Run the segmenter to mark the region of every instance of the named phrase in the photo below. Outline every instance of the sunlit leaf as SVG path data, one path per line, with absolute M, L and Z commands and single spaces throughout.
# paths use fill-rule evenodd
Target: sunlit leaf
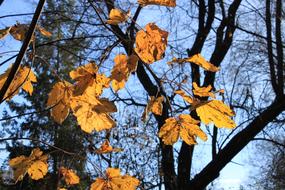
M 101 177 L 97 178 L 94 183 L 92 183 L 90 190 L 105 190 L 109 189 L 116 190 L 135 190 L 139 184 L 140 183 L 139 180 L 131 176 L 127 175 L 121 175 L 120 173 L 120 169 L 113 168 L 109 168 L 106 170 L 106 174 L 105 178 Z
M 66 167 L 61 167 L 60 170 L 59 170 L 64 179 L 66 184 L 69 185 L 74 185 L 79 183 L 80 181 L 80 179 L 74 171 L 70 169 L 64 168 Z
M 107 21 L 108 24 L 115 25 L 119 25 L 117 24 L 122 23 L 126 21 L 130 15 L 130 12 L 126 13 L 125 13 L 118 9 L 111 9 L 109 16 L 109 19 Z
M 40 33 L 42 35 L 47 37 L 51 37 L 52 36 L 51 32 L 48 31 L 44 28 L 37 25 L 36 28 Z
M 21 156 L 11 159 L 9 162 L 10 167 L 13 169 L 14 177 L 14 179 L 17 183 L 17 181 L 21 181 L 26 174 L 27 172 L 31 178 L 35 180 L 41 179 L 42 178 L 46 175 L 48 170 L 47 157 L 47 156 L 42 154 L 44 153 L 38 148 L 32 150 L 30 157 L 22 156 Z
M 119 148 L 113 148 L 110 144 L 108 140 L 106 140 L 105 142 L 104 140 L 104 144 L 103 142 L 101 146 L 98 150 L 97 148 L 96 153 L 99 154 L 103 154 L 113 152 L 120 152 L 123 150 Z
M 215 95 L 212 91 L 211 93 L 212 87 L 211 85 L 210 85 L 206 87 L 199 87 L 196 82 L 193 82 L 193 91 L 194 95 L 196 95 L 202 97 L 210 97 L 215 98 Z
M 0 40 L 3 39 L 9 34 L 11 27 L 7 27 L 5 28 L 0 30 Z
M 136 35 L 136 44 L 135 51 L 143 62 L 150 64 L 163 58 L 164 57 L 164 53 L 166 49 L 167 43 L 168 32 L 162 30 L 153 23 L 150 23 L 146 25 L 146 31 L 142 30 L 138 31 Z
M 151 112 L 157 115 L 162 115 L 163 105 L 164 97 L 162 96 L 160 96 L 156 98 L 153 96 L 151 96 L 149 101 L 142 115 L 142 120 L 145 121 L 149 112 Z
M 109 86 L 110 79 L 108 78 L 103 74 L 99 74 L 97 65 L 93 62 L 91 62 L 86 65 L 78 67 L 76 70 L 70 72 L 70 77 L 76 81 L 77 81 L 74 88 L 74 95 L 76 96 L 81 95 L 87 90 L 89 95 L 100 96 L 102 93 L 104 88 L 110 87 Z
M 138 0 L 138 3 L 143 6 L 150 5 L 157 5 L 164 6 L 175 7 L 176 5 L 176 0 Z
M 185 114 L 181 114 L 176 118 L 172 117 L 167 119 L 164 124 L 161 128 L 159 132 L 159 137 L 161 137 L 164 144 L 168 145 L 172 145 L 177 141 L 179 137 L 189 145 L 196 144 L 196 137 L 198 137 L 205 141 L 207 140 L 207 135 L 202 131 L 198 125 L 199 123 L 200 122 L 194 119 L 189 115 Z
M 77 96 L 72 98 L 70 104 L 71 107 L 73 111 L 73 114 L 76 116 L 78 123 L 83 131 L 90 133 L 94 130 L 99 131 L 109 129 L 114 127 L 115 123 L 109 115 L 109 113 L 115 112 L 117 111 L 116 107 L 114 103 L 110 102 L 106 99 L 97 99 L 96 97 L 92 96 L 84 95 L 80 95 L 82 96 Z
M 4 98 L 8 100 L 10 100 L 14 95 L 18 94 L 18 93 L 20 89 L 21 88 L 32 96 L 33 88 L 32 82 L 37 82 L 37 79 L 35 75 L 31 69 L 29 67 L 25 66 L 20 66 L 17 72 L 8 89 L 5 94 Z M 0 75 L 0 89 L 2 88 L 10 72 L 11 68 L 10 68 L 6 70 L 4 74 Z
M 62 124 L 63 121 L 65 120 L 69 113 L 70 109 L 70 104 L 69 106 L 71 95 L 72 97 L 72 86 L 69 82 L 65 81 L 61 82 L 59 82 L 54 85 L 51 91 L 48 96 L 47 106 L 49 107 L 53 107 L 51 109 L 51 115 L 52 117 L 57 123 Z

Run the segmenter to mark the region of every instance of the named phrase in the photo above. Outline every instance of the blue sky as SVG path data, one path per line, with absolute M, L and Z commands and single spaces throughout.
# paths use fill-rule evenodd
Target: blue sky
M 244 150 L 233 159 L 233 162 L 229 163 L 222 171 L 220 176 L 214 183 L 220 184 L 218 187 L 231 190 L 239 189 L 240 185 L 241 184 L 245 183 L 249 174 L 250 170 L 249 162 L 249 158 L 252 152 L 250 147 L 248 145 Z M 13 14 L 30 13 L 34 11 L 36 1 L 28 0 L 5 0 L 3 4 L 0 8 L 0 16 Z M 17 51 L 20 49 L 21 43 L 12 39 L 11 37 L 8 37 L 0 42 L 0 63 L 4 60 L 15 53 L 15 52 L 3 55 L 2 52 L 13 51 Z M 31 20 L 31 16 L 21 16 L 19 17 L 14 17 L 4 18 L 0 19 L 0 27 L 1 29 L 7 26 L 13 25 L 17 21 L 21 23 L 26 23 Z M 210 140 L 205 143 L 201 141 L 195 150 L 197 155 L 201 153 L 202 154 L 206 153 L 205 149 L 210 151 Z M 205 159 L 201 160 L 194 160 L 194 163 L 198 163 L 201 165 L 197 167 L 197 170 L 206 164 L 210 159 L 210 154 L 205 155 Z M 0 68 L 0 73 L 2 73 L 13 61 L 9 62 Z M 1 154 L 1 158 L 0 162 L 4 160 L 5 154 Z M 5 106 L 3 103 L 0 107 L 1 112 Z

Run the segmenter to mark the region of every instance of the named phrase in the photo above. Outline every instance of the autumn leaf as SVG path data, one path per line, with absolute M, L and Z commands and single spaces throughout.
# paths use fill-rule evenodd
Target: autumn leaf
M 42 35 L 47 37 L 51 37 L 53 35 L 51 33 L 42 27 L 41 27 L 37 25 L 36 28 L 40 33 Z
M 207 136 L 200 128 L 197 124 L 200 122 L 194 119 L 189 115 L 185 114 L 180 114 L 177 119 L 173 117 L 166 119 L 165 123 L 161 128 L 159 132 L 159 136 L 166 145 L 172 145 L 177 141 L 179 137 L 189 145 L 196 144 L 196 138 L 197 136 L 203 140 L 203 141 L 207 141 Z
M 130 11 L 127 13 L 125 13 L 118 9 L 111 9 L 109 16 L 109 19 L 107 20 L 107 24 L 114 25 L 119 25 L 117 24 L 122 23 L 126 21 L 130 15 Z
M 73 170 L 65 168 L 66 167 L 61 167 L 59 170 L 64 179 L 66 184 L 69 185 L 74 185 L 79 183 L 80 181 L 80 179 Z
M 32 150 L 31 155 L 28 157 L 24 156 L 20 156 L 12 159 L 9 162 L 10 167 L 13 169 L 14 177 L 15 182 L 23 180 L 23 177 L 28 173 L 31 178 L 35 180 L 41 179 L 42 178 L 46 175 L 48 170 L 47 157 L 47 156 L 42 154 L 44 153 L 38 148 Z
M 131 72 L 135 71 L 136 69 L 138 58 L 134 55 L 133 55 L 128 58 L 127 55 L 123 54 L 118 54 L 115 58 L 114 60 L 115 64 L 112 70 L 110 78 L 112 81 L 112 86 L 115 91 L 116 92 L 121 89 L 124 88 L 126 82 Z
M 172 64 L 176 62 L 176 63 L 180 63 L 191 62 L 200 66 L 207 71 L 216 72 L 220 70 L 219 67 L 214 66 L 214 65 L 207 61 L 205 59 L 201 54 L 198 54 L 194 55 L 188 58 L 181 59 L 173 58 L 173 60 L 167 63 L 171 65 Z
M 72 91 L 73 87 L 72 86 L 69 82 L 65 81 L 61 82 L 59 82 L 54 85 L 51 91 L 48 96 L 47 106 L 49 107 L 53 107 L 51 109 L 51 116 L 57 123 L 62 124 L 63 121 L 65 120 L 69 113 L 70 109 L 70 104 L 69 106 L 71 95 L 72 97 Z
M 0 30 L 0 40 L 3 39 L 9 34 L 11 27 L 7 27 L 5 28 Z
M 120 152 L 123 150 L 120 148 L 113 148 L 110 144 L 108 140 L 105 140 L 104 144 L 103 142 L 100 148 L 95 151 L 97 154 L 103 154 L 113 152 Z
M 96 97 L 85 94 L 86 95 L 77 96 L 72 98 L 70 104 L 71 107 L 73 111 L 73 113 L 76 117 L 79 124 L 82 130 L 88 133 L 90 133 L 94 130 L 99 131 L 109 129 L 114 127 L 115 123 L 109 115 L 109 113 L 116 112 L 117 110 L 115 105 L 111 102 L 106 99 L 102 98 L 103 99 L 97 99 Z
M 93 95 L 97 97 L 101 95 L 103 91 L 103 89 L 109 87 L 109 85 L 110 79 L 108 78 L 103 74 L 96 73 L 98 72 L 98 68 L 94 61 L 89 63 L 83 66 L 81 66 L 75 70 L 70 72 L 70 77 L 76 81 L 77 81 L 74 87 L 74 92 L 72 93 L 76 96 L 81 95 L 86 91 L 89 95 Z
M 195 98 L 192 97 L 188 95 L 182 90 L 178 90 L 173 93 L 180 95 L 181 96 L 182 96 L 183 99 L 190 104 L 193 105 L 194 101 L 195 103 Z
M 105 177 L 100 177 L 96 179 L 94 183 L 91 184 L 91 186 L 90 190 L 104 190 L 108 189 L 117 190 L 135 190 L 139 184 L 139 180 L 131 176 L 127 175 L 121 175 L 120 173 L 120 169 L 112 168 L 107 168 Z
M 202 104 L 196 106 L 196 111 L 202 122 L 207 125 L 211 123 L 214 123 L 215 126 L 219 128 L 223 128 L 222 127 L 231 129 L 236 127 L 236 125 L 235 123 L 230 117 L 234 116 L 235 114 L 228 106 L 221 101 L 219 100 L 212 100 L 207 102 L 201 103 Z
M 33 82 L 37 82 L 37 79 L 35 75 L 31 69 L 29 67 L 25 66 L 20 66 L 18 70 L 7 91 L 6 91 L 4 99 L 9 100 L 15 95 L 18 94 L 18 93 L 21 87 L 24 91 L 25 91 L 31 95 L 32 95 L 33 89 L 32 81 Z M 4 74 L 0 75 L 0 89 L 2 88 L 10 72 L 11 68 L 10 68 L 6 70 Z
M 164 6 L 175 7 L 176 5 L 176 0 L 138 0 L 138 2 L 141 6 L 152 5 L 157 5 Z
M 196 95 L 202 97 L 210 97 L 215 98 L 215 95 L 212 91 L 211 93 L 212 87 L 213 86 L 209 85 L 206 87 L 199 87 L 196 82 L 193 82 L 193 91 L 194 95 Z
M 156 98 L 153 96 L 151 96 L 149 101 L 142 115 L 142 120 L 145 121 L 149 112 L 151 112 L 157 115 L 162 115 L 163 105 L 164 97 L 162 96 L 160 96 Z
M 150 64 L 163 58 L 164 57 L 164 53 L 166 49 L 167 43 L 168 32 L 162 30 L 153 23 L 150 23 L 146 25 L 146 31 L 142 30 L 138 31 L 136 35 L 136 44 L 135 51 L 143 62 Z
M 11 27 L 10 32 L 10 33 L 14 39 L 21 41 L 23 41 L 25 38 L 27 32 L 29 28 L 29 25 L 25 24 L 17 24 L 19 23 L 15 24 L 15 25 Z

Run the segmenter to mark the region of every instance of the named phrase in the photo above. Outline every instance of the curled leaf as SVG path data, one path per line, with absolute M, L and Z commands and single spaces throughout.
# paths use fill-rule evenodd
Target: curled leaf
M 162 115 L 163 105 L 164 97 L 162 96 L 160 96 L 156 98 L 153 96 L 151 96 L 149 101 L 142 115 L 142 120 L 145 121 L 149 112 L 151 112 L 157 115 Z
M 69 185 L 74 185 L 79 183 L 80 181 L 80 179 L 73 170 L 65 168 L 66 167 L 61 167 L 60 170 L 59 170 L 62 175 L 64 179 L 66 184 Z
M 113 148 L 110 144 L 108 140 L 107 140 L 103 143 L 102 143 L 101 147 L 98 149 L 96 151 L 97 154 L 103 154 L 113 152 L 120 152 L 123 150 L 119 148 Z
M 152 5 L 157 5 L 164 6 L 175 7 L 176 5 L 176 0 L 138 0 L 138 2 L 141 6 Z
M 108 24 L 113 25 L 119 25 L 117 24 L 122 23 L 126 21 L 130 15 L 130 11 L 126 14 L 120 10 L 118 9 L 111 9 L 109 16 L 109 19 L 107 21 Z
M 212 87 L 211 85 L 210 85 L 206 87 L 199 87 L 196 82 L 193 82 L 193 91 L 194 95 L 196 95 L 202 97 L 207 97 L 211 96 L 209 97 L 215 98 L 215 95 L 212 91 L 211 93 Z
M 11 27 L 7 27 L 5 28 L 0 30 L 0 40 L 3 39 L 9 34 Z

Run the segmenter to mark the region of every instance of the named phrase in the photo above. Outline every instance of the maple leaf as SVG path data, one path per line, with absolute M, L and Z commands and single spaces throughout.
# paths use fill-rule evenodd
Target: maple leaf
M 127 55 L 123 54 L 118 54 L 114 59 L 115 64 L 112 70 L 110 78 L 112 81 L 112 86 L 115 91 L 116 92 L 121 89 L 124 88 L 126 81 L 127 81 L 130 74 L 130 73 L 135 71 L 137 66 L 138 57 L 134 55 L 129 56 L 131 57 L 127 57 Z
M 166 50 L 168 33 L 167 31 L 162 30 L 153 23 L 150 23 L 146 25 L 146 31 L 142 30 L 138 31 L 136 35 L 136 44 L 135 51 L 143 62 L 150 64 L 163 58 L 165 50 Z
M 162 96 L 160 96 L 156 98 L 153 96 L 151 96 L 149 101 L 147 105 L 144 110 L 143 114 L 142 115 L 142 120 L 145 121 L 149 112 L 151 112 L 157 115 L 162 115 L 163 105 L 164 97 Z
M 73 170 L 65 168 L 66 167 L 61 167 L 59 170 L 61 174 L 64 178 L 65 181 L 67 185 L 74 185 L 79 183 L 80 181 L 80 179 Z
M 37 79 L 35 75 L 32 70 L 28 67 L 24 66 L 20 66 L 18 70 L 7 91 L 6 91 L 4 99 L 9 100 L 15 95 L 18 94 L 20 88 L 22 87 L 22 89 L 32 95 L 33 89 L 32 82 L 37 82 Z M 4 73 L 0 75 L 0 89 L 2 88 L 10 72 L 11 68 L 9 68 Z
M 179 90 L 174 93 L 181 95 L 185 101 L 192 105 L 191 110 L 196 110 L 197 114 L 202 122 L 207 125 L 213 122 L 215 126 L 219 128 L 225 127 L 226 128 L 233 128 L 237 125 L 235 123 L 230 117 L 234 116 L 235 114 L 228 106 L 221 101 L 219 100 L 201 101 L 197 99 L 193 98 L 189 96 L 183 91 Z
M 15 182 L 23 180 L 23 177 L 28 173 L 31 178 L 35 180 L 41 179 L 42 178 L 46 175 L 48 170 L 47 157 L 48 156 L 42 154 L 44 153 L 38 148 L 34 148 L 36 149 L 33 149 L 30 156 L 28 157 L 24 156 L 20 156 L 12 159 L 8 162 L 10 166 L 13 170 Z
M 11 27 L 7 27 L 5 28 L 0 30 L 0 39 L 3 39 L 9 34 Z
M 97 154 L 103 154 L 113 152 L 120 152 L 123 150 L 120 148 L 113 148 L 110 144 L 108 140 L 105 140 L 104 144 L 103 142 L 100 148 L 95 151 Z
M 138 0 L 138 2 L 141 6 L 152 5 L 157 5 L 164 6 L 175 7 L 176 5 L 176 0 Z
M 113 25 L 118 25 L 118 24 L 126 21 L 130 15 L 130 11 L 126 14 L 120 10 L 118 9 L 111 9 L 110 13 L 109 14 L 109 19 L 107 21 L 108 24 Z
M 212 90 L 212 86 L 210 85 L 209 85 L 206 87 L 199 87 L 196 82 L 192 82 L 194 83 L 192 84 L 194 89 L 193 90 L 194 95 L 196 95 L 202 97 L 209 97 L 209 96 L 213 98 L 215 98 L 215 94 L 213 92 L 209 92 Z
M 117 111 L 116 106 L 111 102 L 106 99 L 102 98 L 103 99 L 97 99 L 96 97 L 85 94 L 85 95 L 78 96 L 71 98 L 70 105 L 73 111 L 73 113 L 76 117 L 79 124 L 82 130 L 88 133 L 90 133 L 94 130 L 99 131 L 112 128 L 115 126 L 115 123 L 109 115 L 109 113 Z
M 173 64 L 174 62 L 179 63 L 191 62 L 200 66 L 204 69 L 208 71 L 215 72 L 219 71 L 220 70 L 219 67 L 214 66 L 214 65 L 207 61 L 205 59 L 201 54 L 198 54 L 194 55 L 188 58 L 181 59 L 173 58 L 173 60 L 167 63 L 169 64 Z
M 166 119 L 165 123 L 161 128 L 159 132 L 159 137 L 161 137 L 164 144 L 168 145 L 172 145 L 177 141 L 179 137 L 189 145 L 196 144 L 196 135 L 204 141 L 208 140 L 207 139 L 207 136 L 200 128 L 197 124 L 200 122 L 194 119 L 189 115 L 185 114 L 180 114 L 177 119 L 173 117 Z
M 103 74 L 96 73 L 98 72 L 98 68 L 94 61 L 89 63 L 83 66 L 81 66 L 75 70 L 70 72 L 70 77 L 75 80 L 77 81 L 77 82 L 74 87 L 74 92 L 72 93 L 76 96 L 81 95 L 86 91 L 89 95 L 99 96 L 102 94 L 103 88 L 105 88 L 109 87 L 109 85 L 110 79 L 108 78 Z
M 51 91 L 48 96 L 47 107 L 53 106 L 51 109 L 51 115 L 52 117 L 57 123 L 62 124 L 62 123 L 66 118 L 68 115 L 70 111 L 70 104 L 69 106 L 71 95 L 72 97 L 72 86 L 69 82 L 65 81 L 61 82 L 59 82 L 54 85 Z
M 199 103 L 196 107 L 196 110 L 197 114 L 200 118 L 203 123 L 207 125 L 212 122 L 216 127 L 221 128 L 223 127 L 228 128 L 235 128 L 236 126 L 235 122 L 229 117 L 231 117 L 235 115 L 235 113 L 225 104 L 222 101 L 218 100 L 212 100 L 210 101 L 201 103 L 199 106 Z
M 107 168 L 106 172 L 106 176 L 105 178 L 101 177 L 97 178 L 94 183 L 91 184 L 91 186 L 90 190 L 104 190 L 108 189 L 117 190 L 135 190 L 139 184 L 140 183 L 139 180 L 131 176 L 127 175 L 121 175 L 120 173 L 120 169 L 112 168 Z

